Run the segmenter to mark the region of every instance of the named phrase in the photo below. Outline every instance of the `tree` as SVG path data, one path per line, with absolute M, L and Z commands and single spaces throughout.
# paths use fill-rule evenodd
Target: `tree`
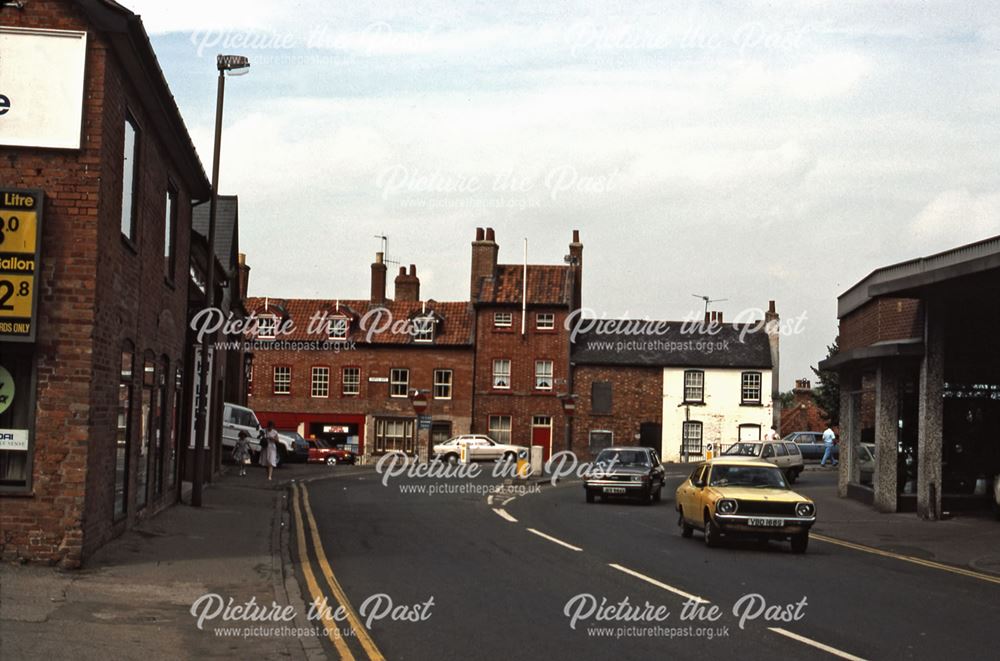
M 788 409 L 792 407 L 794 403 L 794 391 L 790 390 L 789 391 L 781 392 L 779 395 L 779 404 L 781 409 L 784 410 Z
M 820 370 L 815 367 L 810 367 L 818 382 L 818 386 L 814 389 L 814 394 L 817 404 L 825 413 L 826 420 L 833 425 L 839 424 L 840 410 L 840 388 L 838 372 L 829 370 Z M 839 353 L 839 334 L 834 340 L 832 344 L 827 347 L 827 360 Z

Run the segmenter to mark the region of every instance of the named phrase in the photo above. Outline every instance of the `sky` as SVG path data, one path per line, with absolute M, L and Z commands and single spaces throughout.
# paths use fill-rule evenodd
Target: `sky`
M 764 309 L 772 299 L 787 325 L 781 344 L 781 388 L 807 377 L 837 333 L 836 297 L 875 268 L 1000 234 L 1000 10 L 994 3 L 841 1 L 563 2 L 370 3 L 122 0 L 143 22 L 208 173 L 211 167 L 217 53 L 244 54 L 252 60 L 249 75 L 227 79 L 220 192 L 240 195 L 241 249 L 251 267 L 250 294 L 276 297 L 367 298 L 371 263 L 386 234 L 389 260 L 416 264 L 423 298 L 468 300 L 470 249 L 476 227 L 494 227 L 503 263 L 521 263 L 526 237 L 530 263 L 561 263 L 574 228 L 584 243 L 584 306 L 600 317 L 679 319 L 702 312 L 706 294 L 727 321 Z

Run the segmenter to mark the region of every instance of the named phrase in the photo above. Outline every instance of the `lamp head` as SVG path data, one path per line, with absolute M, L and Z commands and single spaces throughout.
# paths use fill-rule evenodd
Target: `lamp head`
M 225 71 L 233 75 L 240 75 L 246 73 L 250 66 L 249 60 L 246 56 L 232 55 L 223 55 L 221 54 L 217 56 L 217 66 L 219 71 Z

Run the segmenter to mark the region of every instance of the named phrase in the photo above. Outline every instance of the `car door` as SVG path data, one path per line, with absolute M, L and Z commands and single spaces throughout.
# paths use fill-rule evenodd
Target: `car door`
M 783 469 L 787 469 L 791 463 L 787 451 L 782 443 L 769 443 L 768 445 L 772 447 L 774 456 L 774 463 Z
M 699 526 L 701 522 L 698 514 L 701 510 L 699 505 L 700 497 L 700 489 L 696 486 L 704 472 L 705 472 L 708 466 L 702 465 L 695 468 L 686 482 L 678 497 L 679 501 L 678 505 L 682 508 L 682 513 L 685 519 L 692 523 L 697 523 Z
M 656 452 L 651 450 L 649 453 L 650 458 L 653 469 L 653 479 L 663 486 L 665 482 L 665 469 L 659 459 Z

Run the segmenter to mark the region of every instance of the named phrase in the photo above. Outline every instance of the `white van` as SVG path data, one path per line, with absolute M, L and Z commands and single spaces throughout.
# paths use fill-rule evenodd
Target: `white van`
M 255 455 L 260 452 L 260 441 L 263 431 L 256 415 L 251 409 L 232 403 L 224 403 L 222 430 L 222 445 L 225 450 L 231 452 L 237 441 L 240 431 L 246 431 L 249 435 L 251 450 Z M 293 440 L 286 436 L 279 435 L 278 446 L 279 463 L 283 463 L 293 452 Z

